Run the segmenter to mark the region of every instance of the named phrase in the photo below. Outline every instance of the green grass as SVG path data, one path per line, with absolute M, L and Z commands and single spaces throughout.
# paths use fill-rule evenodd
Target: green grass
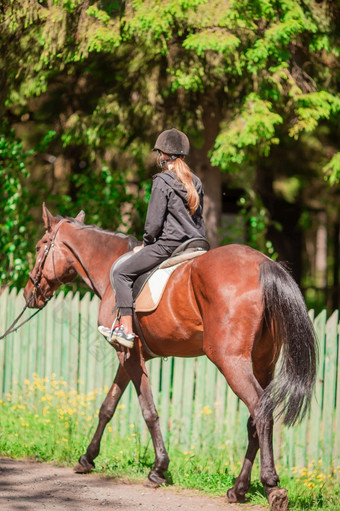
M 29 458 L 70 466 L 76 463 L 80 455 L 84 453 L 93 434 L 97 423 L 97 413 L 93 414 L 93 402 L 96 398 L 95 392 L 82 396 L 73 391 L 68 391 L 65 381 L 43 380 L 35 376 L 33 382 L 26 381 L 19 395 L 7 395 L 0 403 L 0 454 L 16 458 Z M 240 463 L 234 465 L 226 449 L 206 444 L 198 449 L 193 446 L 187 451 L 175 447 L 169 440 L 167 446 L 171 461 L 168 475 L 168 480 L 178 487 L 195 489 L 210 495 L 224 495 L 227 489 L 231 487 L 240 469 Z M 100 454 L 96 461 L 96 471 L 137 481 L 144 481 L 153 464 L 154 455 L 150 439 L 143 442 L 131 423 L 129 433 L 122 437 L 112 431 L 114 424 L 108 426 L 102 441 Z M 315 467 L 285 469 L 278 467 L 282 486 L 287 488 L 290 501 L 289 510 L 315 510 L 338 511 L 340 496 L 338 480 L 334 477 L 340 470 L 338 466 L 332 474 L 323 474 Z M 267 505 L 264 489 L 259 480 L 259 467 L 255 465 L 249 499 L 251 504 Z

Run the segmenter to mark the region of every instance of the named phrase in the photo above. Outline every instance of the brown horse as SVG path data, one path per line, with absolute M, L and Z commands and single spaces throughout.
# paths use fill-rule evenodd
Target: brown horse
M 172 275 L 159 305 L 155 312 L 138 314 L 141 328 L 151 351 L 159 356 L 193 357 L 205 354 L 217 366 L 235 393 L 248 407 L 250 415 L 248 422 L 248 446 L 241 472 L 227 495 L 229 502 L 243 502 L 249 489 L 251 470 L 257 452 L 260 448 L 261 478 L 272 511 L 287 510 L 288 500 L 286 489 L 278 487 L 279 478 L 274 465 L 272 441 L 273 412 L 284 414 L 284 423 L 291 425 L 303 417 L 309 404 L 314 383 L 316 367 L 316 340 L 303 298 L 295 282 L 283 267 L 252 248 L 242 245 L 229 245 L 212 250 L 179 266 Z M 43 204 L 43 216 L 46 232 L 37 245 L 37 259 L 24 292 L 25 298 L 31 307 L 42 308 L 60 284 L 70 282 L 78 274 L 101 299 L 98 323 L 111 327 L 114 297 L 109 278 L 111 265 L 120 256 L 130 250 L 137 242 L 134 238 L 104 231 L 96 227 L 84 225 L 84 212 L 74 218 L 53 217 Z M 113 415 L 121 396 L 130 380 L 135 386 L 143 415 L 151 435 L 155 452 L 155 462 L 148 478 L 155 486 L 164 483 L 169 460 L 160 429 L 158 415 L 154 404 L 145 362 L 152 357 L 143 348 L 142 344 L 137 342 L 132 350 L 116 348 L 120 364 L 114 381 L 100 409 L 97 430 L 86 452 L 79 460 L 75 471 L 88 473 L 94 466 L 104 428 Z M 282 346 L 282 363 L 274 379 L 274 369 Z

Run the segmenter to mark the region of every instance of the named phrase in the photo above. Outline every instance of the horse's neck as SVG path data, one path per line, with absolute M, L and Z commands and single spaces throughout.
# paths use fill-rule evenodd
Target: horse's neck
M 75 229 L 71 235 L 69 241 L 70 247 L 75 258 L 74 268 L 88 286 L 101 298 L 102 298 L 110 282 L 110 270 L 114 261 L 124 253 L 128 251 L 128 238 L 118 236 L 112 233 L 97 230 L 91 227 L 83 229 Z

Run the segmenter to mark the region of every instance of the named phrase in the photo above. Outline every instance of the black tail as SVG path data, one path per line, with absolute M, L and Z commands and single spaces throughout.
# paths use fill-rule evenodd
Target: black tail
M 274 332 L 274 343 L 282 343 L 281 364 L 275 375 L 274 379 L 266 389 L 261 397 L 256 415 L 256 421 L 262 422 L 272 416 L 275 409 L 276 418 L 284 415 L 284 424 L 291 425 L 303 419 L 309 406 L 315 381 L 317 357 L 317 339 L 303 298 L 298 286 L 291 276 L 281 265 L 270 260 L 265 260 L 260 267 L 260 281 L 262 285 L 266 319 L 268 326 Z

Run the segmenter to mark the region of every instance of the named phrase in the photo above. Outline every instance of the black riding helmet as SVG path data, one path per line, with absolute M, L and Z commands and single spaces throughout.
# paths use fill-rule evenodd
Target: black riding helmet
M 174 128 L 167 130 L 163 131 L 158 137 L 154 146 L 153 151 L 160 151 L 168 155 L 185 156 L 189 155 L 190 145 L 188 138 L 184 133 Z

